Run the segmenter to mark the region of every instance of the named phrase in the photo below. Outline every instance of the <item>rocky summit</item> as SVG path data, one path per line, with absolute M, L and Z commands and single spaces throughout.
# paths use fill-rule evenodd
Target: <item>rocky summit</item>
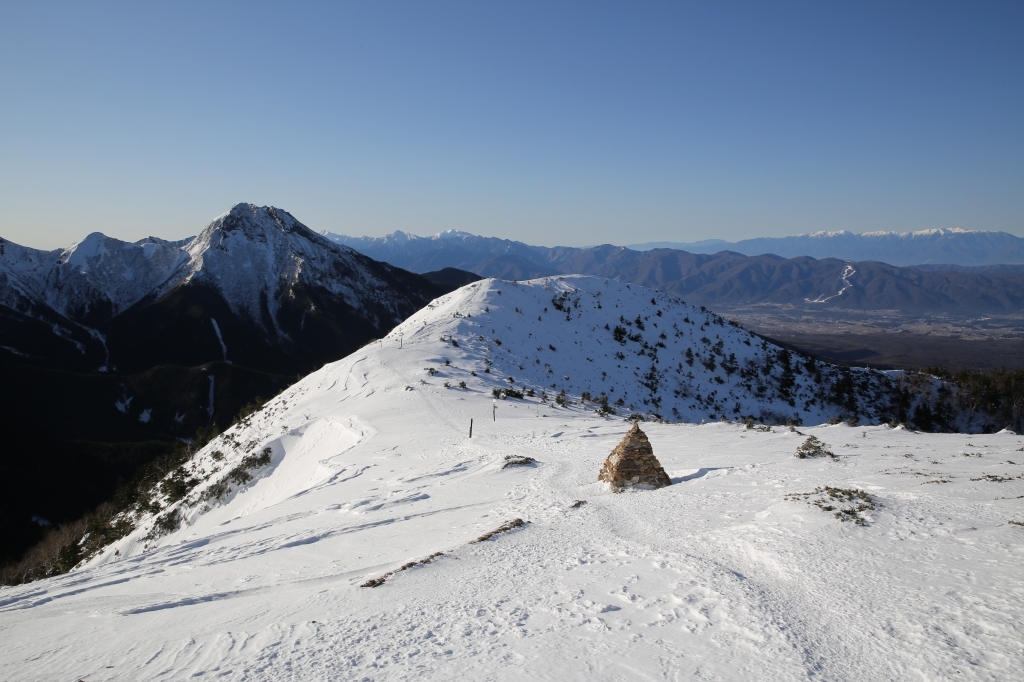
M 654 454 L 653 449 L 645 433 L 635 423 L 623 439 L 614 449 L 608 457 L 598 477 L 599 481 L 607 482 L 617 492 L 629 487 L 638 486 L 647 486 L 658 488 L 671 485 L 671 480 Z

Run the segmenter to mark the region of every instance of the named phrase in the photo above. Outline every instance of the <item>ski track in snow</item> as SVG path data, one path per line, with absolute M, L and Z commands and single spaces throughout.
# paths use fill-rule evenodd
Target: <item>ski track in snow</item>
M 192 507 L 182 528 L 146 546 L 144 528 L 113 545 L 86 568 L 56 578 L 0 591 L 0 678 L 8 680 L 174 680 L 195 677 L 235 680 L 392 679 L 1007 680 L 1024 667 L 1024 592 L 1019 565 L 1024 553 L 1024 513 L 1024 438 L 1011 434 L 937 435 L 879 426 L 821 426 L 757 431 L 732 423 L 642 425 L 674 485 L 655 491 L 612 493 L 595 479 L 602 462 L 630 425 L 620 417 L 601 417 L 579 404 L 562 409 L 535 399 L 499 401 L 497 421 L 491 421 L 491 388 L 507 384 L 498 349 L 489 375 L 471 342 L 454 348 L 437 340 L 459 323 L 489 323 L 482 310 L 459 320 L 442 303 L 404 323 L 393 335 L 307 377 L 273 400 L 235 436 L 273 449 L 272 463 L 251 482 L 208 510 Z M 878 502 L 865 527 L 843 522 L 812 505 L 784 497 L 826 485 L 867 490 Z M 830 446 L 839 460 L 794 458 L 795 449 L 812 433 Z M 498 310 L 492 283 L 447 300 Z M 360 588 L 363 581 L 440 551 L 433 562 L 393 574 L 380 588 Z M 476 545 L 467 542 L 515 517 L 530 523 Z M 505 455 L 533 456 L 537 466 L 501 470 Z M 211 450 L 226 447 L 219 440 L 197 455 L 199 466 L 212 467 Z M 466 379 L 467 390 L 443 386 Z
M 842 286 L 838 292 L 830 296 L 820 295 L 816 299 L 805 298 L 805 301 L 811 303 L 823 303 L 834 299 L 844 294 L 852 285 L 849 280 L 852 275 L 856 274 L 856 270 L 851 265 L 847 264 L 843 272 L 840 276 L 840 281 L 842 282 Z

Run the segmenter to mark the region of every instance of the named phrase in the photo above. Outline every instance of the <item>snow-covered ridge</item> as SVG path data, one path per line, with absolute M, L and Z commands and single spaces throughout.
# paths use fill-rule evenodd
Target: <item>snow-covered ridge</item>
M 377 238 L 367 237 L 357 238 L 332 232 L 325 229 L 320 232 L 324 237 L 338 244 L 347 244 L 349 240 L 376 240 L 383 244 L 393 244 L 405 246 L 412 242 L 437 242 L 442 240 L 497 239 L 497 238 L 478 237 L 471 232 L 455 229 L 447 229 L 440 231 L 433 235 L 421 237 L 410 232 L 397 229 L 385 236 Z
M 760 420 L 817 424 L 833 418 L 857 416 L 874 422 L 893 419 L 888 402 L 872 398 L 887 391 L 888 374 L 863 370 L 848 370 L 872 386 L 856 397 L 856 409 L 830 403 L 825 398 L 838 369 L 816 362 L 811 370 L 804 360 L 770 344 L 714 314 L 659 291 L 586 276 L 566 276 L 519 283 L 488 280 L 474 284 L 439 299 L 397 327 L 391 334 L 403 334 L 415 343 L 447 338 L 457 342 L 462 353 L 473 353 L 512 388 L 553 396 L 563 390 L 570 396 L 589 394 L 594 401 L 603 393 L 619 413 L 641 413 L 670 420 L 694 422 L 750 416 Z
M 818 231 L 793 235 L 793 237 L 832 238 L 848 237 L 853 238 L 859 237 L 876 239 L 889 238 L 909 239 L 962 234 L 979 234 L 983 232 L 976 230 L 968 230 L 958 227 L 952 228 L 934 228 L 922 230 L 901 232 L 893 231 L 871 231 L 860 233 L 845 230 L 833 231 Z
M 95 233 L 63 250 L 43 251 L 25 247 L 0 239 L 0 300 L 9 306 L 14 302 L 10 294 L 15 292 L 26 299 L 42 303 L 70 319 L 87 319 L 94 315 L 107 317 L 118 314 L 137 302 L 166 281 L 188 258 L 186 250 L 190 240 L 167 241 L 151 237 L 132 243 Z
M 493 256 L 537 256 L 548 250 L 544 247 L 532 246 L 516 241 L 494 237 L 484 237 L 461 231 L 449 230 L 430 236 L 423 237 L 400 231 L 379 238 L 369 237 L 354 237 L 327 232 L 323 232 L 326 238 L 336 243 L 345 245 L 374 258 L 380 259 L 402 267 L 409 267 L 409 259 L 419 254 L 427 254 L 440 250 L 449 250 L 465 254 L 471 258 L 486 254 Z M 440 265 L 436 269 L 445 267 Z

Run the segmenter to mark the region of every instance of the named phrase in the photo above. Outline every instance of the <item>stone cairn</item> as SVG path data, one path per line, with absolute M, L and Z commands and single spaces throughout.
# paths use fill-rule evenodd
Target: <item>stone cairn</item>
M 633 486 L 657 488 L 672 485 L 671 480 L 655 456 L 651 444 L 645 434 L 635 422 L 632 428 L 608 456 L 597 480 L 608 482 L 616 493 Z

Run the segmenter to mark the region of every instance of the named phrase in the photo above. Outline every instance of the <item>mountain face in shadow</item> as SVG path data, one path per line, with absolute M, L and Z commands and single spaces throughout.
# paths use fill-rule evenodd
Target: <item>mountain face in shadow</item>
M 440 288 L 446 293 L 453 291 L 465 285 L 483 279 L 478 275 L 471 272 L 449 267 L 436 271 L 423 273 L 423 276 Z

